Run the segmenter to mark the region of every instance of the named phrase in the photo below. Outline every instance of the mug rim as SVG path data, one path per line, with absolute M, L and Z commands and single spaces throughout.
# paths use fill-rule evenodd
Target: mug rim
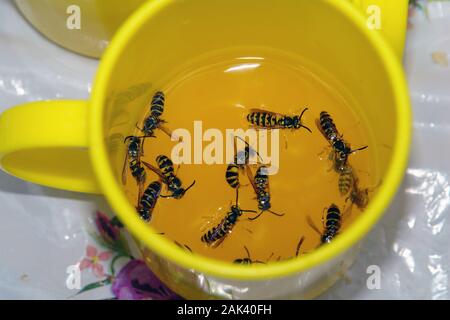
M 187 252 L 168 240 L 157 235 L 156 229 L 146 224 L 139 218 L 114 175 L 108 156 L 103 131 L 103 114 L 105 106 L 107 85 L 116 63 L 133 35 L 150 19 L 162 9 L 177 0 L 162 0 L 148 2 L 140 7 L 122 26 L 112 40 L 103 57 L 94 82 L 90 103 L 89 122 L 90 157 L 102 192 L 117 215 L 134 237 L 159 256 L 187 269 L 191 269 L 217 277 L 240 280 L 263 280 L 284 277 L 305 271 L 329 261 L 349 249 L 363 238 L 385 212 L 397 192 L 405 173 L 409 157 L 411 133 L 412 114 L 406 80 L 399 59 L 385 39 L 377 32 L 368 29 L 361 14 L 346 1 L 327 1 L 327 5 L 332 6 L 338 11 L 366 36 L 372 48 L 380 57 L 387 73 L 395 96 L 395 105 L 398 116 L 396 120 L 396 135 L 393 155 L 385 176 L 384 182 L 362 216 L 358 217 L 347 229 L 329 244 L 296 258 L 265 265 L 242 266 Z

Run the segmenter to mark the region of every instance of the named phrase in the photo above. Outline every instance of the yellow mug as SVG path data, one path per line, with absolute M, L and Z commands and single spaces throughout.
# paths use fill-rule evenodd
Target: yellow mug
M 145 4 L 127 21 L 117 34 L 102 59 L 90 101 L 52 101 L 27 104 L 7 110 L 0 118 L 0 163 L 3 170 L 23 179 L 48 186 L 82 192 L 103 193 L 119 217 L 142 246 L 148 265 L 172 289 L 187 298 L 204 298 L 215 297 L 231 299 L 310 298 L 319 294 L 331 286 L 354 260 L 360 241 L 383 214 L 399 187 L 407 165 L 411 133 L 411 115 L 408 91 L 400 62 L 400 50 L 395 51 L 379 33 L 367 28 L 367 19 L 348 2 L 341 0 L 245 0 L 160 0 Z M 380 164 L 379 169 L 383 182 L 366 210 L 338 237 L 330 244 L 295 259 L 264 265 L 240 266 L 185 252 L 173 243 L 157 235 L 152 228 L 141 221 L 123 191 L 120 178 L 125 152 L 123 138 L 133 132 L 135 124 L 140 118 L 157 86 L 161 76 L 169 74 L 183 63 L 209 52 L 230 47 L 270 47 L 300 55 L 319 64 L 335 76 L 344 87 L 350 88 L 355 101 L 356 112 L 363 115 L 377 144 L 372 146 Z M 407 5 L 406 1 L 395 1 L 396 9 L 390 18 L 397 22 L 399 29 L 405 27 Z M 378 1 L 382 12 L 393 9 L 394 0 Z M 400 48 L 405 32 L 399 32 L 391 40 Z
M 92 57 L 99 58 L 109 43 L 110 40 L 119 27 L 131 13 L 147 0 L 38 0 L 15 0 L 16 5 L 28 21 L 38 30 L 48 38 L 65 48 Z

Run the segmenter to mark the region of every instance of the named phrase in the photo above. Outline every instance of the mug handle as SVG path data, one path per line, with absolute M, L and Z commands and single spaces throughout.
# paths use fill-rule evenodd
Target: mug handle
M 80 100 L 57 100 L 28 103 L 6 110 L 0 117 L 0 166 L 3 170 L 16 177 L 35 183 L 55 188 L 87 193 L 101 193 L 95 177 L 89 157 L 89 147 L 87 121 L 88 117 L 88 102 Z
M 101 193 L 93 172 L 89 156 L 89 147 L 87 121 L 88 117 L 88 102 L 75 100 L 60 100 L 29 103 L 5 111 L 0 118 L 0 167 L 12 175 L 25 180 L 46 186 L 73 191 L 88 193 Z M 404 49 L 408 8 L 408 0 L 348 0 L 361 10 L 365 16 L 370 15 L 370 6 L 376 6 L 379 10 L 381 21 L 381 30 L 400 59 L 402 58 Z
M 405 45 L 408 15 L 408 0 L 348 0 L 360 10 L 364 17 L 368 19 L 370 16 L 379 15 L 380 21 L 380 31 L 389 43 L 400 60 L 402 59 Z

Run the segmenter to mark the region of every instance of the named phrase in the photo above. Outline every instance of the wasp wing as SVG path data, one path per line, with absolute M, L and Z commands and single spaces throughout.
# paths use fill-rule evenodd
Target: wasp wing
M 141 162 L 149 169 L 155 173 L 159 176 L 161 180 L 165 181 L 166 179 L 164 175 L 162 174 L 161 170 L 150 164 L 144 161 Z

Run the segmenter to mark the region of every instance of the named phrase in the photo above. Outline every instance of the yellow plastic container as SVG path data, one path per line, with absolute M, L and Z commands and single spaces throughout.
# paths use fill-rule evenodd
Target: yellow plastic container
M 109 43 L 110 40 L 119 27 L 133 11 L 137 9 L 140 5 L 149 0 L 58 0 L 15 0 L 16 5 L 29 22 L 48 38 L 65 48 L 92 57 L 99 58 Z M 73 17 L 79 18 L 80 24 L 80 29 L 72 27 L 74 22 Z
M 389 44 L 383 36 L 367 27 L 367 18 L 346 1 L 276 0 L 193 0 L 189 1 L 162 0 L 145 4 L 128 20 L 115 37 L 102 60 L 90 101 L 57 101 L 32 103 L 9 109 L 0 118 L 0 164 L 4 170 L 18 177 L 48 186 L 82 192 L 103 193 L 131 233 L 142 243 L 150 268 L 164 280 L 172 289 L 188 298 L 220 297 L 225 298 L 311 298 L 328 288 L 355 259 L 359 242 L 383 214 L 399 187 L 407 164 L 411 134 L 411 113 L 408 91 L 400 61 L 405 32 L 392 33 Z M 156 88 L 152 86 L 161 76 L 177 69 L 182 63 L 212 50 L 243 46 L 250 47 L 266 46 L 298 54 L 317 63 L 330 72 L 346 87 L 350 89 L 359 106 L 357 112 L 364 115 L 378 144 L 370 147 L 375 149 L 383 182 L 367 209 L 351 226 L 330 244 L 296 259 L 265 265 L 239 266 L 188 253 L 169 241 L 155 234 L 136 214 L 135 209 L 123 192 L 120 179 L 125 151 L 123 138 L 130 134 Z M 396 22 L 399 30 L 405 30 L 407 1 L 377 1 L 393 26 Z

